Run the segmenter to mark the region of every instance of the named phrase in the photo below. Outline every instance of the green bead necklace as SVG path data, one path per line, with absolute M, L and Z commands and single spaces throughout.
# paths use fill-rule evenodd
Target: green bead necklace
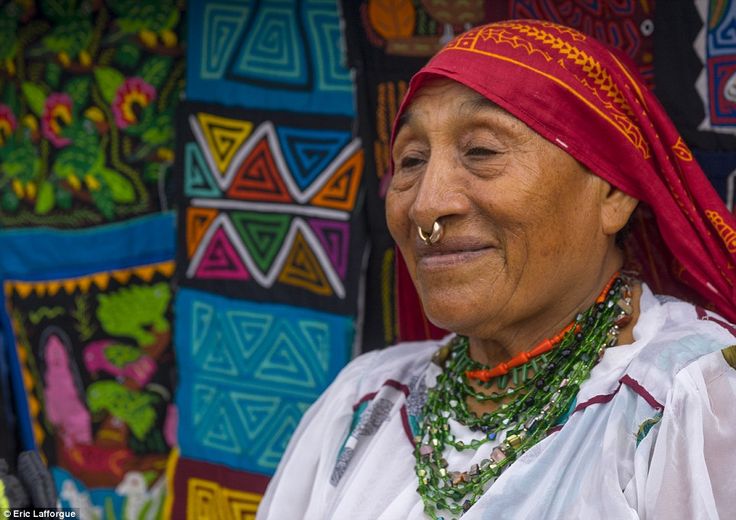
M 566 418 L 582 383 L 586 379 L 606 348 L 616 345 L 620 328 L 629 322 L 632 310 L 630 286 L 618 275 L 595 304 L 575 318 L 575 324 L 554 349 L 529 361 L 527 368 L 516 367 L 511 374 L 488 382 L 485 386 L 495 385 L 500 391 L 487 393 L 477 391 L 471 384 L 465 372 L 488 368 L 468 357 L 468 337 L 458 336 L 435 355 L 435 360 L 443 369 L 434 387 L 428 390 L 420 421 L 420 433 L 415 439 L 415 469 L 419 483 L 417 490 L 424 503 L 426 513 L 434 520 L 456 519 L 469 509 L 488 489 L 500 474 L 522 454 L 547 435 L 548 431 Z M 464 471 L 451 470 L 444 456 L 445 450 L 475 450 L 499 437 L 505 434 L 502 444 L 492 449 L 490 457 Z M 455 438 L 448 423 L 451 418 L 480 435 L 467 443 Z M 468 407 L 468 399 L 499 402 L 498 409 L 478 415 Z M 515 386 L 506 388 L 510 378 Z

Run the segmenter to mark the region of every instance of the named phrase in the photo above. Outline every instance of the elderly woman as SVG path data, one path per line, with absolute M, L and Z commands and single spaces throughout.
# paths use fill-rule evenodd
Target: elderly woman
M 736 517 L 736 358 L 736 329 L 727 322 L 736 318 L 736 223 L 708 184 L 689 151 L 651 93 L 613 51 L 569 28 L 539 21 L 509 21 L 476 28 L 454 39 L 413 78 L 394 127 L 392 182 L 387 197 L 387 219 L 430 321 L 455 333 L 440 342 L 411 343 L 363 355 L 350 364 L 302 420 L 258 512 L 261 519 L 409 519 L 730 518 Z M 670 296 L 655 295 L 642 277 L 664 286 L 662 266 L 677 268 L 673 280 L 709 310 Z M 620 247 L 628 223 L 644 262 Z M 631 219 L 634 211 L 656 217 L 656 227 L 646 228 L 647 218 Z M 641 275 L 624 270 L 628 264 L 638 265 Z

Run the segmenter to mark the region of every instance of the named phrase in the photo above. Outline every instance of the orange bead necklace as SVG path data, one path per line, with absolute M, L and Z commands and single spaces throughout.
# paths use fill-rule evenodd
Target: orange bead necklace
M 482 382 L 487 382 L 495 378 L 506 375 L 514 368 L 526 364 L 532 359 L 542 355 L 553 349 L 572 329 L 577 334 L 580 330 L 580 326 L 574 319 L 557 334 L 551 338 L 547 338 L 543 340 L 530 350 L 522 353 L 505 362 L 501 362 L 492 368 L 465 371 L 465 376 L 469 379 L 473 379 Z M 620 274 L 616 272 L 603 289 L 596 299 L 596 304 L 601 303 L 605 300 L 607 294 Z

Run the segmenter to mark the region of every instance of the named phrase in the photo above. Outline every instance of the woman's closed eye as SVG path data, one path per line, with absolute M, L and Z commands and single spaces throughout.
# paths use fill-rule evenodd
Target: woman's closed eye
M 416 155 L 409 155 L 401 158 L 399 162 L 400 169 L 410 170 L 419 166 L 424 163 L 424 158 L 420 156 Z
M 485 158 L 494 156 L 498 154 L 499 152 L 493 149 L 485 147 L 479 146 L 474 146 L 467 149 L 465 153 L 467 157 L 476 158 Z

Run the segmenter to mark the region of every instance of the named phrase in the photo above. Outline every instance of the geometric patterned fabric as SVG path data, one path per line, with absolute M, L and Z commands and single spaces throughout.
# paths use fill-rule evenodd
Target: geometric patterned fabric
M 176 319 L 176 347 L 180 378 L 176 399 L 179 412 L 178 438 L 181 451 L 169 461 L 171 493 L 166 509 L 175 518 L 251 518 L 301 416 L 349 360 L 353 349 L 367 227 L 364 217 L 364 151 L 354 133 L 353 77 L 345 65 L 337 0 L 275 0 L 261 1 L 205 0 L 189 4 L 186 102 L 181 105 L 176 149 L 178 222 Z
M 189 15 L 194 22 L 189 27 L 187 93 L 189 100 L 219 102 L 257 108 L 281 110 L 288 107 L 293 112 L 353 115 L 353 88 L 351 76 L 343 61 L 339 18 L 335 0 L 270 0 L 263 2 L 247 0 L 237 2 L 205 0 L 189 3 Z
M 290 437 L 301 416 L 348 360 L 354 327 L 350 318 L 287 306 L 244 302 L 182 288 L 176 302 L 176 335 L 178 343 L 189 347 L 177 350 L 180 373 L 177 399 L 180 421 L 192 427 L 190 434 L 180 436 L 180 455 L 268 475 L 274 471 Z
M 715 2 L 704 0 L 673 0 L 657 11 L 655 42 L 658 52 L 655 70 L 657 81 L 656 93 L 709 177 L 732 211 L 736 208 L 736 97 L 734 87 L 736 83 L 736 43 L 730 30 L 736 18 L 736 3 L 731 0 Z
M 187 496 L 187 501 L 179 501 L 169 500 L 165 507 L 169 518 L 193 520 L 220 520 L 232 519 L 253 520 L 262 495 L 266 488 L 268 478 L 261 475 L 232 470 L 224 466 L 195 461 L 175 456 L 172 467 L 176 476 L 171 481 L 173 492 L 168 496 Z
M 179 149 L 183 157 L 182 206 L 180 217 L 180 251 L 178 266 L 183 285 L 238 297 L 303 305 L 331 311 L 356 313 L 358 271 L 348 267 L 358 264 L 363 245 L 362 224 L 353 213 L 360 199 L 363 168 L 363 154 L 359 140 L 352 138 L 348 120 L 323 115 L 318 125 L 313 117 L 230 109 L 186 103 L 183 107 L 187 118 Z

